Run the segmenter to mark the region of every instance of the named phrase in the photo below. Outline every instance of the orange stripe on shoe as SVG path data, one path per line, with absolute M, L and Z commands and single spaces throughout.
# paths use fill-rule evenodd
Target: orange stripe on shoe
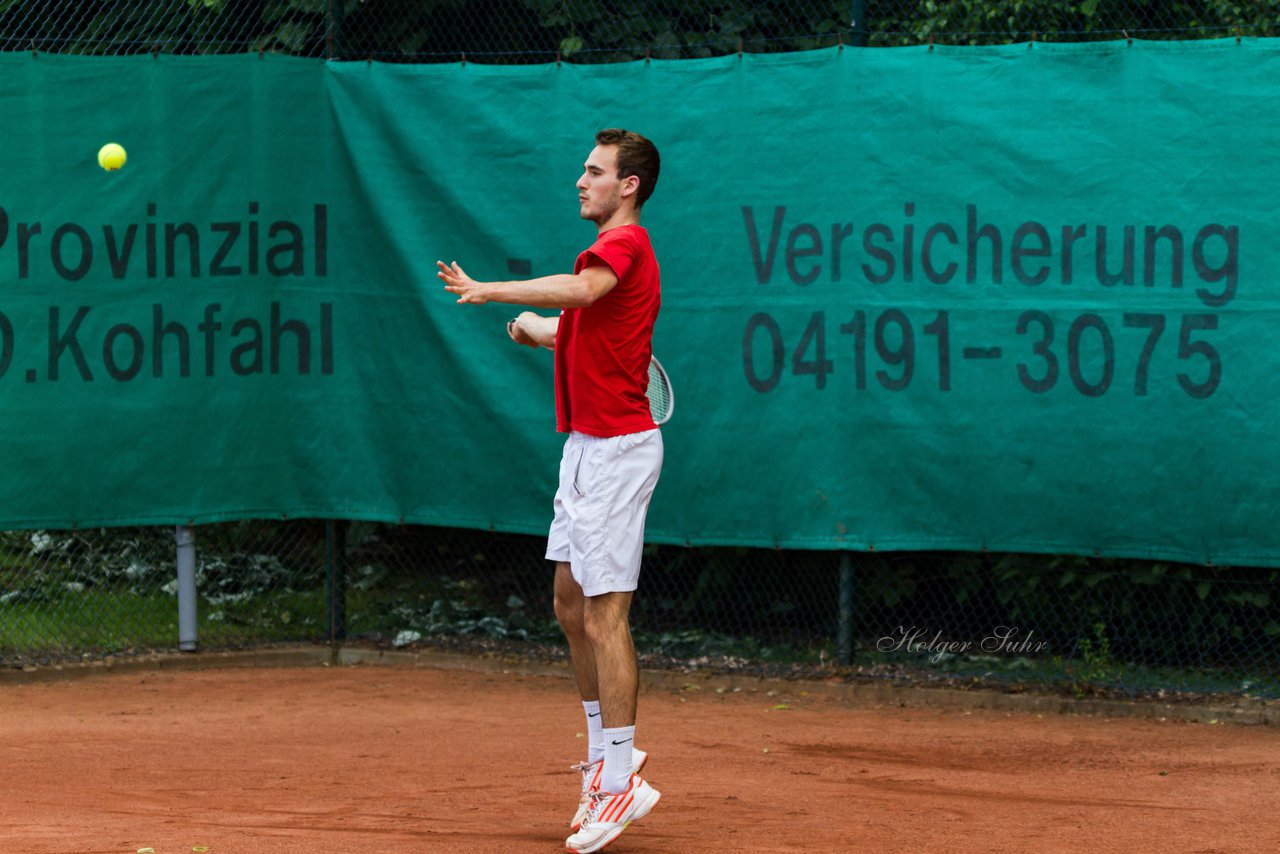
M 616 821 L 619 816 L 623 815 L 634 799 L 634 795 L 629 792 L 623 796 L 619 796 L 616 802 L 608 807 L 602 816 L 602 820 L 612 822 Z

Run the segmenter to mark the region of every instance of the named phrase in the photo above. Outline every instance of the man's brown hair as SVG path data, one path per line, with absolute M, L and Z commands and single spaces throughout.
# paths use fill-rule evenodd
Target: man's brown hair
M 617 176 L 621 179 L 633 176 L 639 177 L 636 205 L 638 210 L 652 194 L 658 179 L 660 168 L 659 152 L 651 141 L 637 133 L 618 128 L 601 129 L 595 136 L 596 145 L 609 145 L 617 147 Z

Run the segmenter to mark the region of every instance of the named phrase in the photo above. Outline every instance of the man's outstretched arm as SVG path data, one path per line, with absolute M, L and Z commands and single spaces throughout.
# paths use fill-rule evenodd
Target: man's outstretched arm
M 601 265 L 591 266 L 576 274 L 562 274 L 521 281 L 497 282 L 478 282 L 473 279 L 455 262 L 448 265 L 438 260 L 438 276 L 445 284 L 445 290 L 458 296 L 458 303 L 474 303 L 497 302 L 523 305 L 539 308 L 576 308 L 589 306 L 617 286 L 617 277 L 609 267 Z

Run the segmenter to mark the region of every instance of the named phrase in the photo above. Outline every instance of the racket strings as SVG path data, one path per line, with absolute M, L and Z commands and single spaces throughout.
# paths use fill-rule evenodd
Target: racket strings
M 647 392 L 650 404 L 651 414 L 655 422 L 660 424 L 666 421 L 670 416 L 672 405 L 672 397 L 669 382 L 664 371 L 654 359 L 649 365 L 649 380 Z

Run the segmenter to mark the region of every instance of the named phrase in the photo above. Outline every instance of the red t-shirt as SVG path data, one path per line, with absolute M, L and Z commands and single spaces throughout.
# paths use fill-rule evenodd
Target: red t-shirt
M 623 225 L 604 231 L 591 247 L 577 257 L 575 274 L 591 266 L 607 265 L 619 279 L 616 287 L 589 307 L 564 309 L 559 320 L 554 356 L 557 426 L 559 432 L 576 431 L 599 437 L 612 437 L 655 428 L 646 394 L 653 327 L 660 307 L 660 279 L 658 265 L 646 230 L 638 225 Z

